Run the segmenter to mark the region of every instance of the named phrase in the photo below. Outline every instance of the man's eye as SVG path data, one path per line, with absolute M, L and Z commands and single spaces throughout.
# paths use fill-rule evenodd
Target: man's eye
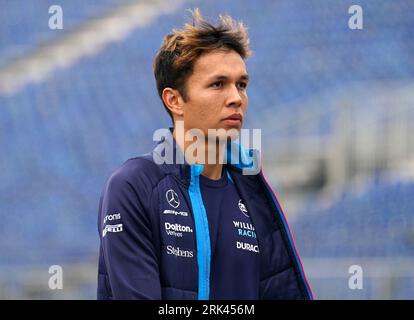
M 213 83 L 211 86 L 214 88 L 221 88 L 223 86 L 223 82 L 221 81 L 220 81 Z
M 238 85 L 240 89 L 246 89 L 247 87 L 247 83 L 243 82 L 240 82 Z

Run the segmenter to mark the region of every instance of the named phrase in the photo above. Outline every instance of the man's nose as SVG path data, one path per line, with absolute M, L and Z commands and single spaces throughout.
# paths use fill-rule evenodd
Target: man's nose
M 226 106 L 233 107 L 240 107 L 242 103 L 242 98 L 239 90 L 236 85 L 230 87 L 228 94 Z

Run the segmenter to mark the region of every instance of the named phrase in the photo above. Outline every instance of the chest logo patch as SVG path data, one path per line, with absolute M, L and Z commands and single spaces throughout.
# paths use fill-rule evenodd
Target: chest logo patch
M 166 199 L 170 206 L 174 207 L 172 208 L 177 208 L 179 206 L 180 202 L 177 194 L 174 190 L 170 189 L 166 192 Z
M 244 215 L 248 218 L 250 218 L 250 216 L 246 213 L 248 212 L 246 206 L 243 204 L 241 198 L 238 203 L 239 208 L 243 214 Z

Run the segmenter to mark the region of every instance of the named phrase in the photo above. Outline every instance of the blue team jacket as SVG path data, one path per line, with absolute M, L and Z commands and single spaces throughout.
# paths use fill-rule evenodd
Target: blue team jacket
M 207 216 L 200 192 L 199 177 L 203 169 L 202 165 L 190 165 L 182 161 L 177 161 L 182 154 L 178 149 L 172 136 L 163 138 L 151 153 L 128 160 L 107 179 L 100 199 L 98 225 L 100 238 L 97 299 L 176 299 L 209 300 L 209 291 L 211 248 Z M 224 165 L 250 215 L 255 228 L 260 251 L 260 282 L 258 286 L 260 299 L 313 299 L 312 291 L 306 279 L 303 268 L 284 214 L 277 198 L 266 181 L 256 156 L 255 161 L 248 161 L 245 155 L 254 155 L 253 149 L 246 151 L 238 148 L 240 164 L 234 165 L 230 162 L 235 153 L 228 148 L 228 163 Z M 169 237 L 165 231 L 165 223 L 172 225 L 185 225 L 194 230 L 191 237 Z M 174 164 L 159 164 L 157 160 L 165 155 L 165 145 L 173 150 Z M 259 165 L 258 174 L 245 175 L 242 170 Z

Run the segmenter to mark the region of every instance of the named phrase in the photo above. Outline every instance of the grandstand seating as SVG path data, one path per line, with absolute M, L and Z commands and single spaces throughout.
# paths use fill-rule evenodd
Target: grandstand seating
M 342 197 L 326 209 L 309 199 L 305 209 L 299 214 L 300 219 L 292 224 L 298 248 L 303 256 L 308 257 L 369 257 L 414 256 L 414 217 L 412 213 L 414 209 L 414 201 L 412 195 L 414 191 L 414 184 L 401 182 L 376 182 L 370 183 L 364 192 L 357 194 L 351 190 L 343 191 Z
M 66 35 L 91 18 L 99 17 L 126 0 L 73 0 L 56 2 L 52 0 L 16 0 L 14 1 L 7 1 L 7 5 L 3 3 L 0 12 L 0 19 L 2 26 L 0 29 L 0 67 L 14 58 L 29 54 L 39 46 L 45 45 Z M 49 29 L 49 8 L 53 5 L 61 5 L 63 12 L 63 29 L 58 31 Z

